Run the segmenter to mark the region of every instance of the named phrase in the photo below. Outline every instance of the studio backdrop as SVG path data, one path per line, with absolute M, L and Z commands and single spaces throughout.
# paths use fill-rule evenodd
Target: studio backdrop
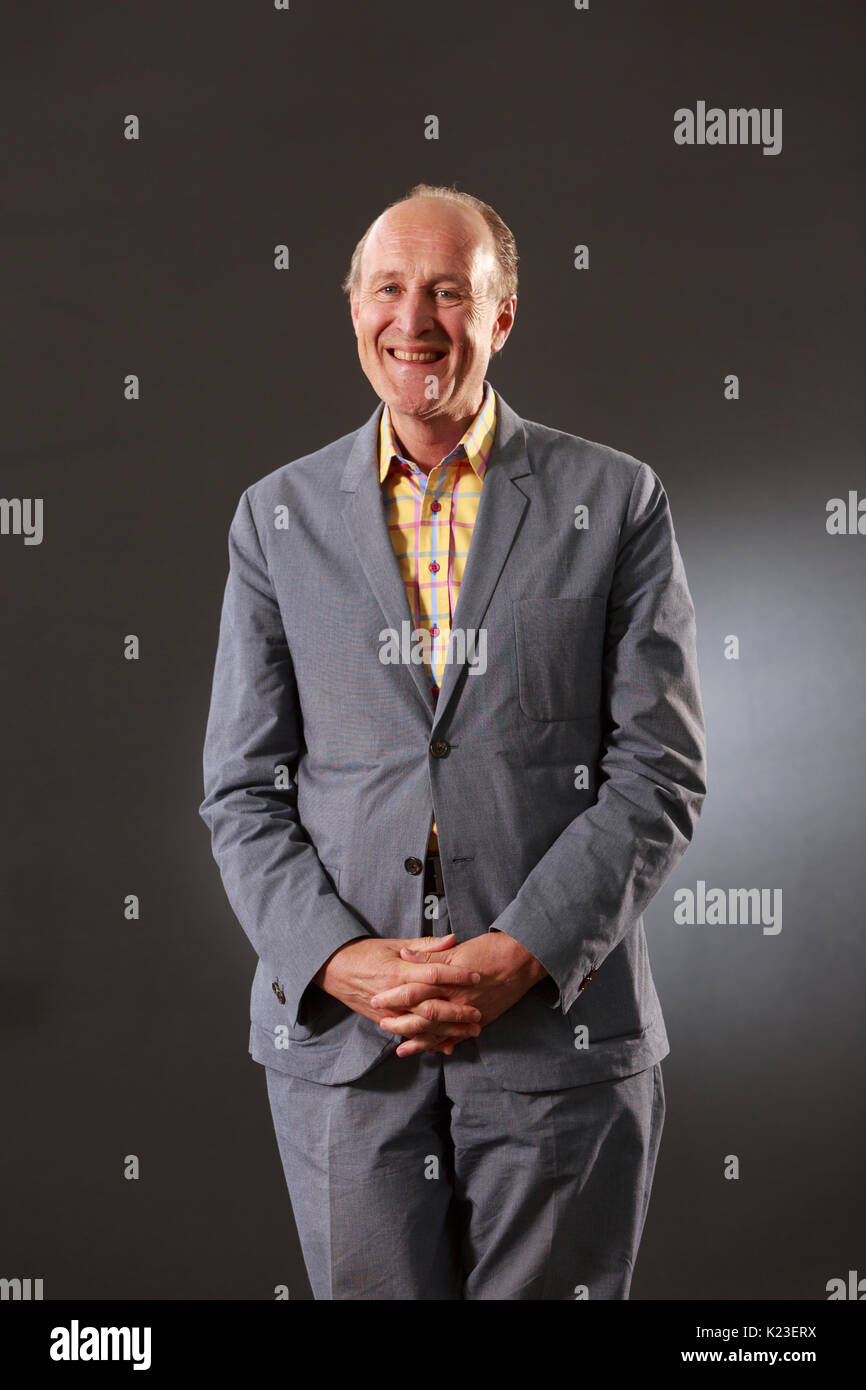
M 269 1299 L 310 1297 L 266 1104 L 264 1070 L 247 1055 L 253 952 L 226 899 L 201 819 L 202 756 L 232 516 L 242 492 L 266 473 L 361 426 L 377 403 L 361 370 L 342 283 L 354 244 L 375 214 L 418 182 L 453 185 L 492 204 L 517 237 L 521 278 L 515 328 L 488 377 L 517 413 L 645 460 L 665 485 L 694 603 L 708 745 L 708 798 L 691 846 L 644 916 L 650 957 L 672 1047 L 664 1063 L 667 1117 L 633 1299 L 822 1299 L 866 1276 L 863 1215 L 864 915 L 864 609 L 866 478 L 863 467 L 862 8 L 854 3 L 561 0 L 460 3 L 160 3 L 17 9 L 6 19 L 2 88 L 8 164 L 3 232 L 6 330 L 2 535 L 3 895 L 3 1280 L 41 1279 L 44 1298 Z

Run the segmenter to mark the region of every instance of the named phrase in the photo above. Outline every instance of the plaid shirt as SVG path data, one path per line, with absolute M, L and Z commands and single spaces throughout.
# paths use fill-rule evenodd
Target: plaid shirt
M 392 427 L 389 406 L 385 405 L 380 419 L 379 442 L 379 469 L 388 529 L 407 592 L 414 627 L 430 633 L 431 662 L 425 662 L 435 700 L 444 671 L 453 618 L 478 509 L 483 481 L 495 434 L 496 402 L 492 386 L 485 380 L 482 406 L 456 447 L 427 474 L 402 454 Z M 434 819 L 428 848 L 439 848 Z

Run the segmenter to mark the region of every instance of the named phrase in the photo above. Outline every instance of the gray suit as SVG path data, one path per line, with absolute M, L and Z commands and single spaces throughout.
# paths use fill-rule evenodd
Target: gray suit
M 630 1077 L 656 1066 L 670 1049 L 649 965 L 641 914 L 686 850 L 705 796 L 705 744 L 692 604 L 664 490 L 651 468 L 628 455 L 519 417 L 497 392 L 497 430 L 452 627 L 486 634 L 486 671 L 454 659 L 435 703 L 423 664 L 382 664 L 383 633 L 411 628 L 408 599 L 385 523 L 376 458 L 380 404 L 360 429 L 270 474 L 243 493 L 230 529 L 230 560 L 205 746 L 203 815 L 231 905 L 259 957 L 252 990 L 250 1052 L 272 1072 L 318 1087 L 353 1083 L 389 1061 L 408 1076 L 405 1060 L 391 1058 L 399 1041 L 310 983 L 335 949 L 359 936 L 416 937 L 422 933 L 423 863 L 434 810 L 450 925 L 460 942 L 496 928 L 513 936 L 539 959 L 550 975 L 453 1056 L 474 1057 L 487 1081 L 508 1092 L 547 1093 Z M 575 525 L 579 506 L 588 508 L 586 527 Z

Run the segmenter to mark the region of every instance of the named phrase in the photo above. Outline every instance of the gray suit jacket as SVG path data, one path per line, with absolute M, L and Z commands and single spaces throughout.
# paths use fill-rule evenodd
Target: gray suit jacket
M 436 703 L 423 664 L 382 664 L 383 634 L 413 627 L 405 589 L 385 523 L 377 460 L 379 406 L 361 428 L 276 470 L 243 492 L 230 528 L 230 558 L 204 752 L 204 818 L 230 903 L 259 957 L 252 988 L 250 1052 L 262 1064 L 325 1084 L 358 1079 L 399 1042 L 310 982 L 336 948 L 363 935 L 412 938 L 422 932 L 424 859 L 434 808 L 451 926 L 460 942 L 496 928 L 512 935 L 539 959 L 550 975 L 478 1036 L 482 1063 L 505 1089 L 553 1090 L 635 1073 L 668 1055 L 668 1040 L 650 969 L 641 914 L 686 850 L 706 793 L 704 723 L 696 655 L 694 611 L 664 489 L 651 467 L 625 454 L 519 417 L 497 392 L 498 425 L 452 627 L 485 632 L 473 648 L 448 664 Z M 588 508 L 586 527 L 575 524 L 579 506 Z

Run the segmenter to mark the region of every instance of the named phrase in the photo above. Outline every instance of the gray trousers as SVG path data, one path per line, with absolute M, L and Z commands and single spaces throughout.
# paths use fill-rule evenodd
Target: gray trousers
M 661 1063 L 629 1077 L 550 1092 L 507 1092 L 488 1076 L 472 1038 L 457 1045 L 452 1055 L 389 1056 L 358 1080 L 344 1085 L 324 1085 L 266 1068 L 268 1097 L 285 1176 L 312 1291 L 316 1300 L 627 1299 L 649 1200 L 665 1110 Z M 442 898 L 437 934 L 447 931 L 447 916 Z

